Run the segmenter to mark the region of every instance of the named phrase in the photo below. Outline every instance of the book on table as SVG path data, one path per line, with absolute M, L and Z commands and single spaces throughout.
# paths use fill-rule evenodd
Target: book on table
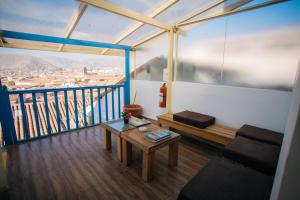
M 145 133 L 145 138 L 151 141 L 156 142 L 163 140 L 171 136 L 172 132 L 167 130 L 166 131 L 156 132 L 149 132 Z

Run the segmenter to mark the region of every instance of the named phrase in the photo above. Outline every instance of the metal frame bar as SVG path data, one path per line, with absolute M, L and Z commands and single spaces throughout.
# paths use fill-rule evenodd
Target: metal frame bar
M 26 40 L 55 43 L 61 44 L 65 44 L 76 45 L 93 47 L 108 48 L 113 49 L 130 50 L 133 48 L 131 47 L 126 45 L 110 44 L 111 43 L 98 42 L 82 40 L 73 39 L 57 37 L 44 35 L 35 34 L 19 32 L 3 30 L 0 30 L 1 33 L 2 31 L 2 36 L 5 38 L 10 38 Z

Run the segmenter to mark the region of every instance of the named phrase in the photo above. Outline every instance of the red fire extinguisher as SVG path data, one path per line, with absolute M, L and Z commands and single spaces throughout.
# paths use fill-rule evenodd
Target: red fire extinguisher
M 159 105 L 161 108 L 165 108 L 166 106 L 167 89 L 167 88 L 165 83 L 163 83 L 163 84 L 160 88 L 159 101 Z

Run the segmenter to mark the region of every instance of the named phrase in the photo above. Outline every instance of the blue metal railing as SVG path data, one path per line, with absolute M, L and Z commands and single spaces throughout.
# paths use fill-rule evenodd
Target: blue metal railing
M 87 127 L 97 125 L 102 123 L 103 119 L 107 120 L 114 119 L 121 114 L 121 98 L 125 98 L 124 91 L 125 84 L 121 84 L 117 85 L 95 86 L 45 89 L 21 90 L 7 90 L 6 86 L 0 86 L 0 95 L 1 101 L 4 100 L 5 105 L 1 103 L 1 110 L 0 114 L 2 127 L 4 126 L 3 133 L 5 144 L 11 144 L 24 141 L 28 141 L 35 139 L 60 133 Z M 15 113 L 9 100 L 11 95 L 17 95 L 18 101 L 18 115 Z M 22 135 L 20 132 L 20 127 L 16 133 L 15 123 L 18 116 L 19 120 L 22 125 Z M 4 121 L 10 122 L 5 125 Z M 121 95 L 121 90 L 123 87 L 123 92 Z M 7 116 L 6 120 L 3 119 Z M 31 98 L 25 98 L 29 96 Z M 11 109 L 6 109 L 7 107 Z

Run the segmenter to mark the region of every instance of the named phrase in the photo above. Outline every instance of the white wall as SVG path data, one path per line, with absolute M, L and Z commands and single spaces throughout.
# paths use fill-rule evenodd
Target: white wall
M 300 193 L 299 189 L 300 181 L 300 145 L 300 114 L 299 116 L 300 108 L 300 75 L 298 70 L 298 79 L 294 88 L 294 90 L 290 109 L 286 127 L 285 134 L 278 163 L 271 196 L 271 199 L 274 200 L 278 199 L 283 200 L 287 199 L 292 200 L 300 200 Z
M 132 80 L 131 83 L 131 104 L 134 100 L 134 95 L 136 91 L 137 93 L 136 98 L 136 102 L 135 103 L 142 105 L 143 109 L 143 116 L 153 119 L 156 119 L 156 116 L 162 114 L 166 112 L 166 109 L 162 108 L 159 107 L 159 89 L 163 82 L 154 81 L 138 80 Z
M 284 132 L 287 117 L 291 98 L 291 92 L 272 90 L 249 88 L 214 85 L 185 82 L 174 82 L 173 87 L 173 112 L 177 112 L 185 110 L 189 110 L 215 116 L 217 120 L 217 123 L 237 128 L 246 123 L 280 132 Z M 155 119 L 157 115 L 164 113 L 166 109 L 160 109 L 158 105 L 159 97 L 159 87 L 163 84 L 161 82 L 137 80 L 132 80 L 132 98 L 135 91 L 137 90 L 137 94 L 136 103 L 141 104 L 144 109 L 144 116 Z
M 173 106 L 173 112 L 177 112 L 185 109 L 211 115 L 216 117 L 216 121 L 217 123 L 237 128 L 241 127 L 245 123 L 269 129 L 276 131 L 283 132 L 285 127 L 287 117 L 291 98 L 291 92 L 272 90 L 228 86 L 214 85 L 210 85 L 195 83 L 179 82 L 175 82 L 173 86 L 174 89 L 173 94 L 174 101 Z

